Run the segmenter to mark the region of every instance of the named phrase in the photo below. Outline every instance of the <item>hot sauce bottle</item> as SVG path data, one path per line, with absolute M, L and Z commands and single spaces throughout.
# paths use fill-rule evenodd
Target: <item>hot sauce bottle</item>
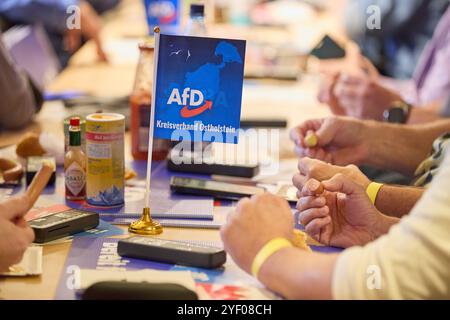
M 67 200 L 84 200 L 86 195 L 86 157 L 81 147 L 81 141 L 80 118 L 75 117 L 70 119 L 69 134 L 69 144 L 67 154 L 66 152 L 64 161 L 65 183 L 65 192 Z
M 140 52 L 140 56 L 136 72 L 135 81 L 133 91 L 130 96 L 131 120 L 131 131 L 132 153 L 134 159 L 139 160 L 147 160 L 148 152 L 148 145 L 151 105 L 152 95 L 151 97 L 153 72 L 153 61 L 154 47 L 148 43 L 143 43 L 139 45 Z M 153 144 L 153 149 L 152 160 L 164 160 L 168 153 L 170 145 L 170 141 L 162 139 L 154 139 Z

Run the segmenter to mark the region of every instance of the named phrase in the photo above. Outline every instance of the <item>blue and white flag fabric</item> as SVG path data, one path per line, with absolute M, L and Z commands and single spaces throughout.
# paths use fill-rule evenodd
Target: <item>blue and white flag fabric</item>
M 238 40 L 185 36 L 157 34 L 155 38 L 155 63 L 156 67 L 153 88 L 155 95 L 153 99 L 155 106 L 154 137 L 179 141 L 205 141 L 229 143 L 237 143 L 239 134 L 244 69 L 245 49 L 246 41 Z

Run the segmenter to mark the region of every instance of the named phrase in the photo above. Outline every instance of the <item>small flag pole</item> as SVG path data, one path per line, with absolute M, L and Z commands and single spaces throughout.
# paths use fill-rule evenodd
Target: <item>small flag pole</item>
M 141 218 L 135 222 L 131 223 L 128 230 L 133 233 L 144 235 L 157 235 L 162 233 L 163 229 L 159 222 L 152 219 L 150 213 L 151 172 L 152 162 L 153 137 L 154 135 L 154 122 L 155 112 L 157 71 L 159 48 L 160 29 L 157 25 L 154 29 L 155 40 L 154 61 L 153 87 L 152 92 L 151 112 L 150 117 L 149 138 L 147 166 L 146 183 L 146 188 L 144 197 L 145 201 L 145 204 Z

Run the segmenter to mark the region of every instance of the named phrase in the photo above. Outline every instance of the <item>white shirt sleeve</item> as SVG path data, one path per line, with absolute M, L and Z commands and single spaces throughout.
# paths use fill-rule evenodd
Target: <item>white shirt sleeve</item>
M 345 250 L 338 259 L 334 270 L 332 288 L 334 299 L 450 299 L 450 149 L 449 147 L 439 173 L 435 178 L 430 188 L 416 205 L 408 216 L 403 218 L 399 223 L 391 228 L 388 234 L 363 247 L 356 247 Z

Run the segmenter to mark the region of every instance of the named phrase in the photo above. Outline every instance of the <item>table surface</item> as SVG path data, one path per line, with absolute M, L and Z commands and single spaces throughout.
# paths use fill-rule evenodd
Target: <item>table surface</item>
M 73 57 L 69 65 L 55 80 L 48 89 L 54 92 L 68 90 L 83 90 L 99 96 L 122 96 L 130 93 L 133 84 L 137 55 L 132 49 L 146 33 L 147 29 L 140 0 L 125 0 L 120 7 L 105 17 L 105 27 L 102 33 L 106 49 L 111 59 L 109 64 L 97 62 L 93 45 L 89 42 Z M 244 86 L 242 116 L 250 118 L 287 118 L 289 128 L 308 118 L 328 116 L 327 108 L 319 104 L 316 99 L 318 84 L 318 77 L 305 75 L 296 82 L 256 81 L 246 81 Z M 70 247 L 70 243 L 44 246 L 43 274 L 37 277 L 17 278 L 0 278 L 0 299 L 53 299 L 58 282 Z M 292 30 L 276 30 L 271 29 L 255 30 L 251 28 L 236 28 L 228 26 L 214 26 L 214 36 L 225 35 L 229 37 L 235 35 L 240 38 L 273 37 L 276 41 L 281 33 L 288 33 L 288 37 L 307 39 L 311 44 L 323 34 L 337 32 L 331 17 L 322 17 Z M 29 130 L 39 132 L 49 132 L 58 137 L 62 137 L 62 120 L 67 113 L 60 102 L 47 102 Z M 178 240 L 221 241 L 218 230 L 187 229 L 180 228 L 165 228 L 160 238 Z M 6 146 L 5 139 L 11 144 L 15 143 L 27 130 L 16 133 L 2 134 L 0 146 Z M 131 160 L 129 138 L 127 135 L 126 152 L 126 160 Z M 282 152 L 282 157 L 294 157 L 290 151 Z M 13 152 L 11 147 L 0 149 L 0 152 Z M 288 151 L 294 146 L 284 143 Z M 295 161 L 291 171 L 295 170 Z M 280 138 L 287 139 L 287 135 Z

